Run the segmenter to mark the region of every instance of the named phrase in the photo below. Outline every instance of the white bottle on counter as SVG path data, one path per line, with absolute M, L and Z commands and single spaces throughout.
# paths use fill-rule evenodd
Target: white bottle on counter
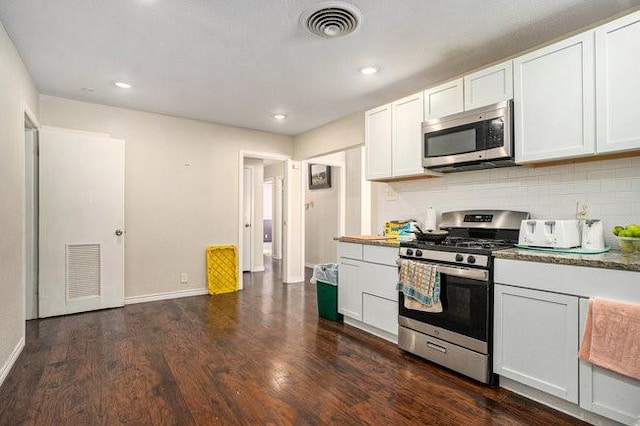
M 425 224 L 425 230 L 434 229 L 436 229 L 436 212 L 433 207 L 429 206 L 427 210 Z

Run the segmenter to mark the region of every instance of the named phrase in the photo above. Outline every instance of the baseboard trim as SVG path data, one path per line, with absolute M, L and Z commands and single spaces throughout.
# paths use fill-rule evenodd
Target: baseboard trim
M 313 269 L 316 265 L 317 264 L 309 263 L 305 263 L 305 267 L 308 268 L 309 268 Z
M 124 301 L 125 305 L 141 303 L 179 298 L 203 295 L 209 294 L 206 288 L 201 289 L 194 289 L 182 290 L 138 296 L 126 297 Z
M 23 335 L 10 355 L 8 360 L 5 363 L 0 370 L 0 387 L 4 383 L 4 379 L 5 380 L 22 351 L 25 345 L 25 338 Z

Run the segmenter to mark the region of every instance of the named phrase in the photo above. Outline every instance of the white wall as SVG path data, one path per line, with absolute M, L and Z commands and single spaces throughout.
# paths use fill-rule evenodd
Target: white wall
M 305 212 L 305 262 L 308 266 L 317 264 L 337 261 L 337 244 L 334 240 L 339 234 L 340 184 L 340 166 L 331 166 L 331 188 L 309 190 L 307 181 L 305 188 L 305 202 L 308 207 Z M 320 161 L 313 164 L 322 164 Z M 309 170 L 304 170 L 307 175 Z
M 7 373 L 14 356 L 17 356 L 25 337 L 25 295 L 24 278 L 25 256 L 24 242 L 25 238 L 24 167 L 25 148 L 24 131 L 24 105 L 38 116 L 39 103 L 37 89 L 2 24 L 0 22 L 0 221 L 2 232 L 0 241 L 0 385 Z
M 294 158 L 302 160 L 350 148 L 364 143 L 364 112 L 359 112 L 319 127 L 299 135 L 294 138 Z
M 359 235 L 361 232 L 361 203 L 362 183 L 363 173 L 362 166 L 362 147 L 356 147 L 345 151 L 346 183 L 346 212 L 345 235 Z
M 265 179 L 278 177 L 284 177 L 284 164 L 286 164 L 282 161 L 276 163 L 265 166 L 264 171 L 264 177 Z
M 435 207 L 439 217 L 443 211 L 480 208 L 512 209 L 531 212 L 533 218 L 552 219 L 575 219 L 577 202 L 587 203 L 591 217 L 604 220 L 606 243 L 617 248 L 617 242 L 609 230 L 616 224 L 623 225 L 640 222 L 640 157 L 626 158 L 534 168 L 517 167 L 450 174 L 440 178 L 418 180 L 390 183 L 374 183 L 376 215 L 374 232 L 379 233 L 385 220 L 414 218 L 423 221 L 426 216 L 427 206 Z M 390 188 L 397 192 L 397 200 L 390 201 L 386 191 Z
M 291 137 L 191 120 L 51 97 L 41 96 L 41 124 L 82 130 L 104 132 L 126 140 L 125 201 L 126 238 L 125 261 L 125 293 L 127 297 L 189 289 L 205 288 L 206 284 L 204 249 L 209 245 L 238 244 L 238 212 L 239 150 L 291 155 L 293 149 Z M 189 281 L 187 285 L 180 284 L 180 272 L 189 272 Z

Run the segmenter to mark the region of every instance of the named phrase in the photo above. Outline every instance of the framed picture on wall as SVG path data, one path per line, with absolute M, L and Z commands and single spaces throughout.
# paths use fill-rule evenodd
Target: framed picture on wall
M 318 164 L 309 164 L 309 189 L 312 190 L 326 188 L 331 188 L 331 166 Z

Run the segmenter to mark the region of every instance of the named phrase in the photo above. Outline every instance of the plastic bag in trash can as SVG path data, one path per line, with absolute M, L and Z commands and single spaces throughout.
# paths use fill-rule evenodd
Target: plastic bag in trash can
M 333 285 L 337 286 L 338 282 L 338 264 L 330 263 L 321 264 L 314 266 L 313 274 L 310 280 L 311 284 L 316 284 L 317 280 Z

